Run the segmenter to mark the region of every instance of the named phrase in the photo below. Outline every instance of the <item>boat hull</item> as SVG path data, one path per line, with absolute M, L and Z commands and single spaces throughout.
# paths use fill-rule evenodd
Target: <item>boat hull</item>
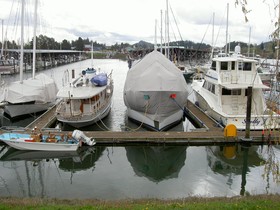
M 71 137 L 62 135 L 52 135 L 54 134 L 45 135 L 37 134 L 34 130 L 34 134 L 10 133 L 4 133 L 0 135 L 0 140 L 5 143 L 11 147 L 12 147 L 19 150 L 24 150 L 45 151 L 76 151 L 80 145 L 79 141 L 76 140 Z
M 158 131 L 164 131 L 169 129 L 173 127 L 181 122 L 183 118 L 183 111 L 181 110 L 179 110 L 170 114 L 167 116 L 166 116 L 159 121 L 154 119 L 157 117 L 153 114 L 149 114 L 133 110 L 134 109 L 127 108 L 127 112 L 128 118 L 138 123 L 151 130 Z
M 102 110 L 100 110 L 98 115 L 86 115 L 75 117 L 68 117 L 66 118 L 60 115 L 57 115 L 57 120 L 63 123 L 66 123 L 71 126 L 76 128 L 80 128 L 88 126 L 93 124 L 101 120 L 106 117 L 109 113 L 111 109 L 111 103 L 110 103 Z
M 4 109 L 4 113 L 8 115 L 9 117 L 14 118 L 30 114 L 42 112 L 48 110 L 52 105 L 53 107 L 54 103 L 46 103 L 42 104 L 9 104 L 5 105 Z
M 26 142 L 18 140 L 12 140 L 8 141 L 3 141 L 7 144 L 11 147 L 12 147 L 19 150 L 29 150 L 48 151 L 75 151 L 78 149 L 79 145 L 78 143 L 73 144 L 63 143 L 53 143 L 35 142 Z

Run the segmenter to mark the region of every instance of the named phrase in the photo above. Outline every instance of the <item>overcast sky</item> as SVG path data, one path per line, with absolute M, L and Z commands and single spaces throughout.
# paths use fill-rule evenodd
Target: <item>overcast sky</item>
M 39 0 L 38 13 L 38 25 L 37 34 L 41 34 L 53 37 L 56 41 L 69 40 L 75 40 L 79 37 L 85 38 L 109 45 L 122 42 L 133 44 L 141 40 L 154 43 L 155 31 L 155 23 L 157 18 L 157 42 L 160 43 L 161 16 L 162 11 L 163 39 L 164 37 L 164 20 L 166 8 L 166 0 L 74 0 Z M 238 41 L 249 42 L 249 32 L 251 27 L 251 35 L 250 42 L 257 44 L 270 40 L 269 36 L 274 29 L 274 25 L 278 11 L 274 10 L 275 4 L 275 0 L 247 0 L 248 4 L 247 8 L 252 11 L 247 15 L 250 22 L 245 22 L 244 15 L 241 10 L 241 6 L 235 6 L 235 0 L 169 0 L 169 20 L 170 24 L 169 28 L 170 40 L 190 40 L 196 42 L 204 42 L 208 44 L 212 44 L 212 25 L 213 13 L 215 13 L 215 21 L 214 34 L 215 46 L 223 46 L 226 41 L 226 13 L 227 3 L 229 3 L 229 19 L 228 32 L 230 41 Z M 20 15 L 20 4 L 21 0 L 0 0 L 0 19 L 4 20 L 4 30 L 8 37 L 6 38 L 16 40 L 20 29 L 18 22 Z M 32 26 L 33 16 L 34 0 L 26 0 L 27 7 L 26 12 L 29 18 L 27 22 Z M 25 37 L 32 37 L 33 32 L 30 28 L 25 34 Z M 14 26 L 8 28 L 7 29 L 6 25 Z

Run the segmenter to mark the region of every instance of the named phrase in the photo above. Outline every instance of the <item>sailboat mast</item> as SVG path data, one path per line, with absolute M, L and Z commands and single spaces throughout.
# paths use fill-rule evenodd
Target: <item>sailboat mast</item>
M 248 57 L 250 57 L 250 48 L 251 42 L 250 44 L 251 36 L 251 26 L 249 29 L 249 36 L 248 49 Z
M 280 0 L 279 0 L 278 9 L 278 19 L 277 34 L 277 44 L 276 59 L 276 76 L 279 72 L 279 54 L 280 40 L 279 41 L 280 35 L 279 37 L 280 33 L 279 25 L 280 21 L 279 23 L 280 19 Z
M 157 50 L 157 20 L 155 20 L 155 37 L 154 46 L 154 50 Z
M 161 39 L 160 44 L 161 46 L 160 51 L 162 54 L 162 37 L 163 39 L 162 34 L 162 9 L 161 11 L 161 26 L 160 31 L 161 35 L 159 36 L 161 36 L 160 41 Z
M 4 20 L 3 19 L 1 20 L 2 26 L 2 44 L 0 56 L 0 59 L 2 59 L 3 52 L 4 48 L 4 29 L 3 28 Z
M 92 40 L 91 47 L 91 68 L 93 68 L 93 42 Z
M 22 8 L 21 15 L 21 43 L 20 58 L 20 82 L 22 85 L 23 81 L 23 62 L 24 52 L 23 50 L 24 40 L 23 36 L 24 38 L 24 12 L 25 0 L 22 0 L 22 6 L 21 10 Z
M 32 67 L 33 71 L 32 78 L 35 79 L 35 71 L 36 65 L 35 67 L 36 61 L 36 36 L 37 20 L 37 10 L 38 0 L 35 0 L 34 17 L 34 27 L 33 31 L 34 29 L 33 34 L 33 69 Z
M 213 13 L 213 17 L 212 30 L 212 45 L 211 58 L 213 58 L 214 48 L 214 31 L 215 17 L 215 13 Z
M 169 56 L 169 40 L 170 42 L 169 37 L 169 16 L 168 12 L 169 14 L 168 9 L 169 7 L 168 0 L 166 0 L 166 27 L 167 31 L 166 29 L 167 37 L 167 58 L 170 59 Z
M 229 3 L 227 3 L 227 16 L 226 31 L 226 39 L 225 52 L 227 55 L 228 51 L 227 47 L 228 41 L 228 24 L 229 10 Z

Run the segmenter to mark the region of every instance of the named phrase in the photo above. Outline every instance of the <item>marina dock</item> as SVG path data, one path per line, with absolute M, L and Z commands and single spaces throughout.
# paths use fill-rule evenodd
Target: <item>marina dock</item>
M 259 145 L 266 144 L 276 144 L 280 142 L 280 135 L 279 131 L 250 131 L 250 139 L 244 139 L 245 135 L 245 131 L 237 131 L 237 137 L 224 137 L 224 129 L 218 125 L 218 123 L 212 119 L 203 112 L 195 105 L 190 100 L 187 104 L 187 108 L 189 111 L 190 120 L 197 124 L 200 124 L 200 128 L 194 129 L 188 132 L 180 131 L 182 132 L 170 131 L 161 132 L 147 131 L 128 131 L 124 132 L 118 131 L 83 131 L 87 136 L 92 137 L 96 140 L 97 144 L 102 144 L 118 146 L 119 145 L 137 145 L 141 144 L 154 145 L 191 145 L 195 146 L 206 145 L 215 145 L 228 144 L 247 143 Z M 26 131 L 32 130 L 35 126 L 43 132 L 62 133 L 67 133 L 70 131 L 62 131 L 50 128 L 51 125 L 56 122 L 55 113 L 56 105 L 55 105 L 26 127 Z

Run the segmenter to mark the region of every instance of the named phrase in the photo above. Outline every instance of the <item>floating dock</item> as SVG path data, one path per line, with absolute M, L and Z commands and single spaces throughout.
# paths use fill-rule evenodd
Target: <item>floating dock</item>
M 92 137 L 96 140 L 97 144 L 116 145 L 114 146 L 123 145 L 131 145 L 129 144 L 137 145 L 141 144 L 154 145 L 188 145 L 192 146 L 207 145 L 214 145 L 244 143 L 261 145 L 262 144 L 276 144 L 280 143 L 280 131 L 250 131 L 250 139 L 245 139 L 245 131 L 237 131 L 237 137 L 224 137 L 224 128 L 219 126 L 219 124 L 204 113 L 195 105 L 190 100 L 187 104 L 188 114 L 192 121 L 200 126 L 200 128 L 192 130 L 188 132 L 180 131 L 182 132 L 172 131 L 159 132 L 151 131 L 128 131 L 124 132 L 118 131 L 83 131 L 87 136 Z M 23 132 L 33 129 L 35 126 L 43 132 L 62 133 L 67 133 L 70 131 L 60 131 L 49 128 L 56 120 L 55 115 L 56 105 L 55 105 L 39 117 L 33 122 L 27 126 Z

